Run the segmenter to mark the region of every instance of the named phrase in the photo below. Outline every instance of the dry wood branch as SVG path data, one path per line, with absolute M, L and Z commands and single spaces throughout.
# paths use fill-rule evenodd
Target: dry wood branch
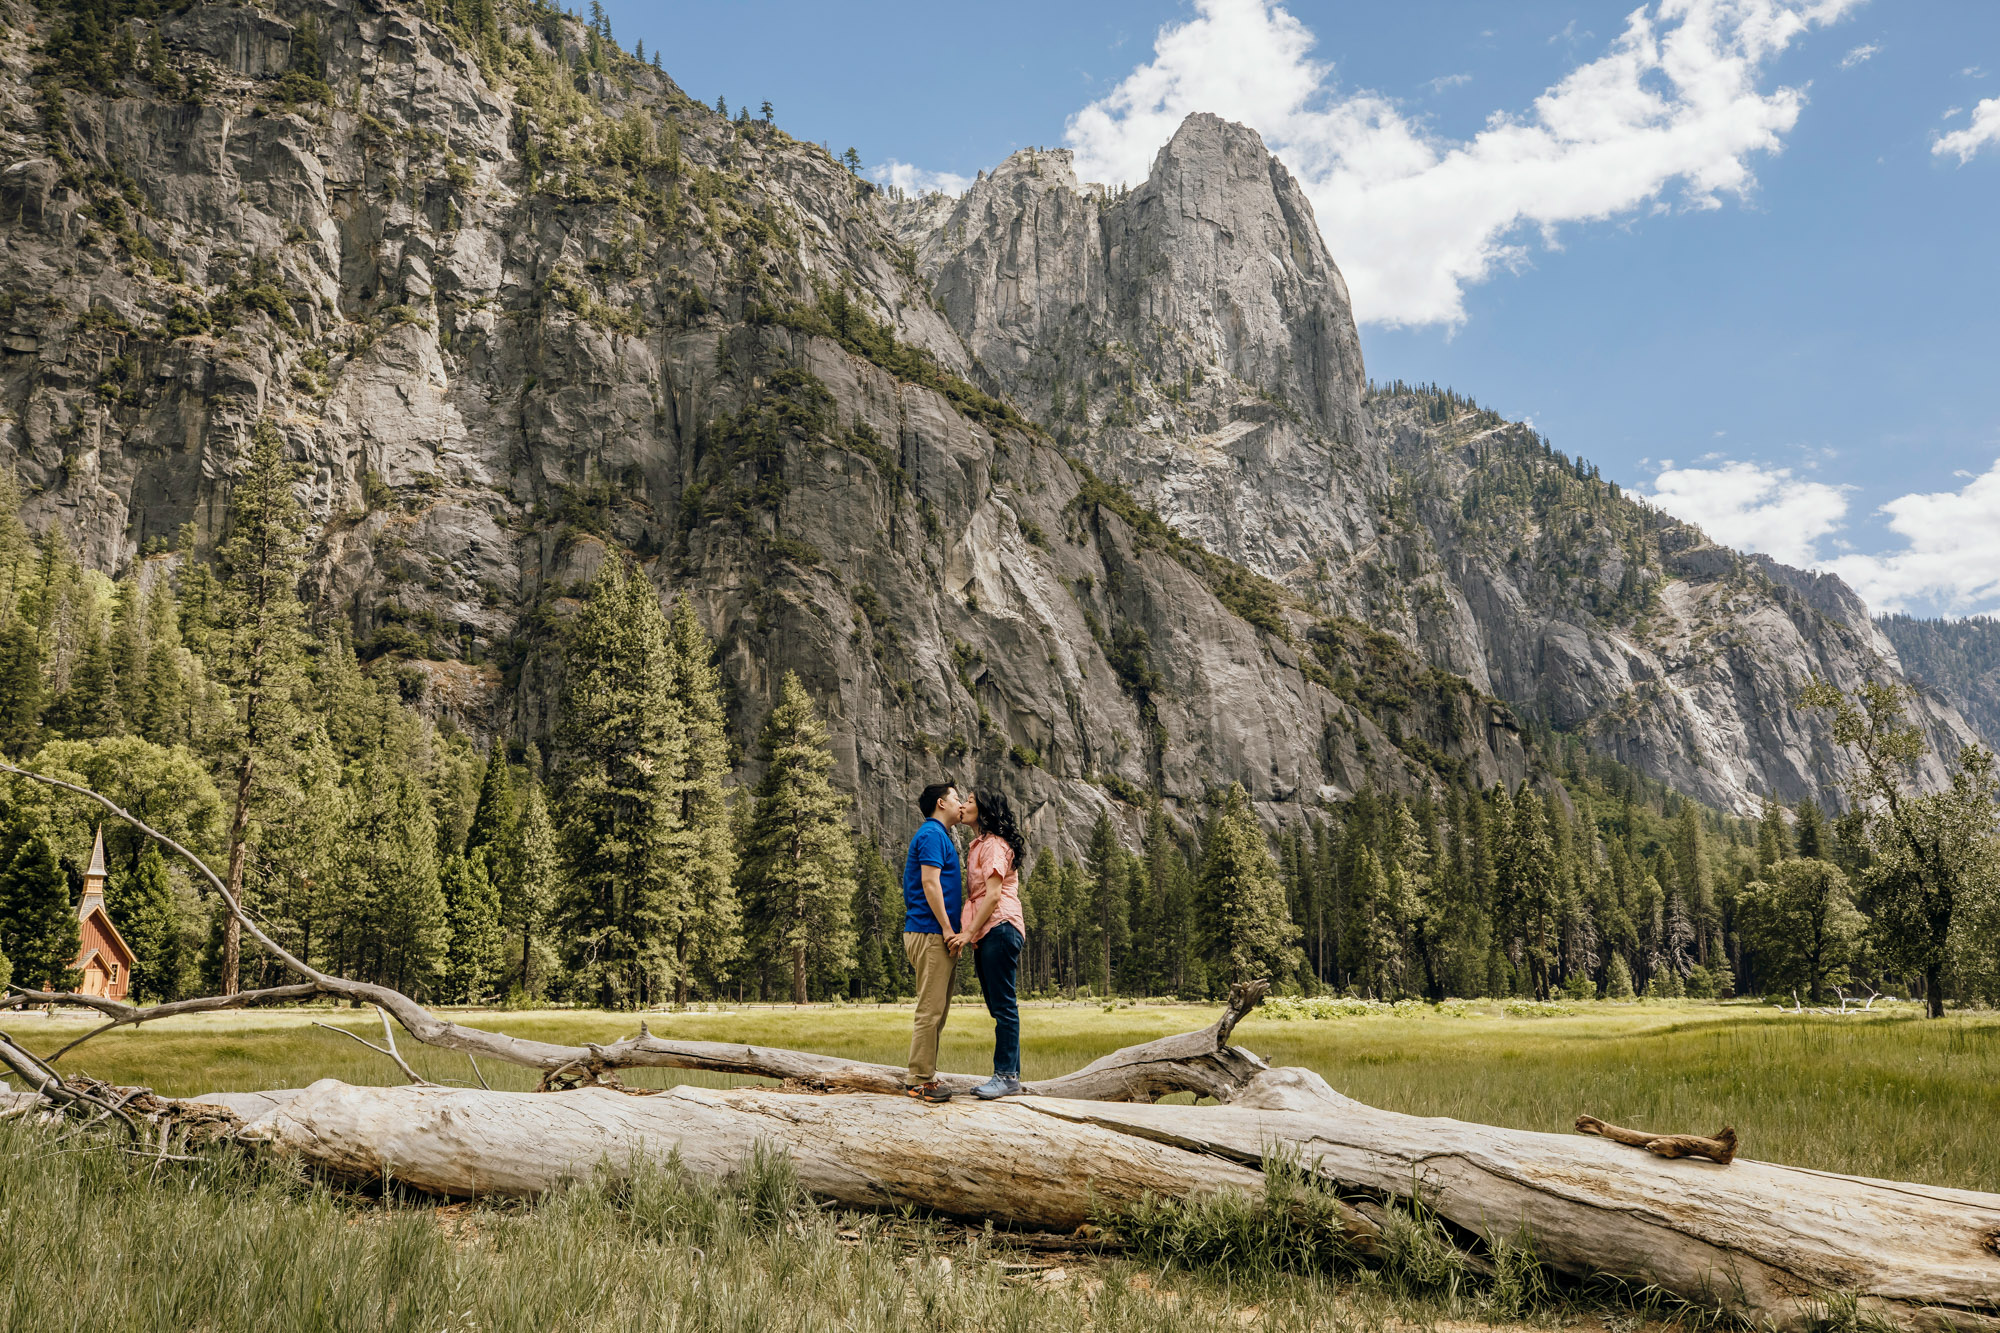
M 387 1046 L 377 1046 L 350 1030 L 334 1025 L 314 1021 L 313 1026 L 346 1036 L 367 1048 L 394 1061 L 413 1085 L 426 1086 L 437 1086 L 430 1081 L 417 1074 L 396 1049 L 394 1035 L 386 1013 L 378 1007 L 376 1011 L 381 1018 Z
M 1581 1115 L 1576 1118 L 1576 1131 L 1580 1134 L 1592 1134 L 1666 1157 L 1703 1157 L 1726 1166 L 1736 1158 L 1736 1128 L 1727 1124 L 1708 1137 L 1697 1134 L 1650 1134 L 1642 1129 L 1626 1129 L 1606 1123 L 1593 1115 Z
M 639 1036 L 609 1045 L 566 1046 L 524 1039 L 444 1021 L 397 990 L 322 973 L 284 949 L 246 913 L 221 877 L 185 847 L 90 788 L 0 762 L 0 770 L 82 795 L 181 857 L 209 883 L 249 935 L 305 981 L 237 996 L 204 997 L 145 1010 L 100 998 L 33 992 L 37 1002 L 87 1005 L 109 1015 L 115 1023 L 86 1034 L 79 1042 L 117 1025 L 170 1015 L 236 1007 L 263 998 L 299 999 L 322 993 L 385 1009 L 412 1036 L 425 1044 L 539 1069 L 547 1087 L 579 1082 L 606 1085 L 609 1072 L 622 1068 L 677 1068 L 769 1077 L 799 1088 L 848 1091 L 898 1091 L 905 1077 L 902 1067 L 860 1063 L 793 1051 L 708 1042 L 682 1042 L 656 1037 L 642 1024 Z M 1228 1008 L 1211 1028 L 1118 1051 L 1077 1072 L 1029 1086 L 1041 1095 L 1144 1101 L 1183 1091 L 1225 1102 L 1266 1066 L 1253 1055 L 1227 1044 L 1235 1026 L 1266 994 L 1268 983 L 1254 982 L 1233 987 Z M 961 1093 L 983 1080 L 971 1075 L 940 1075 L 940 1080 Z
M 304 982 L 226 995 L 196 997 L 142 1008 L 102 996 L 40 991 L 15 986 L 15 993 L 0 1000 L 0 1010 L 34 1004 L 57 1004 L 87 1007 L 112 1016 L 112 1021 L 84 1033 L 47 1058 L 53 1062 L 100 1034 L 117 1028 L 185 1014 L 242 1008 L 259 1003 L 309 998 L 323 992 L 315 982 Z
M 1170 1036 L 1116 1051 L 1072 1073 L 1026 1085 L 1028 1094 L 1094 1100 L 1151 1102 L 1170 1094 L 1188 1092 L 1226 1102 L 1267 1066 L 1258 1057 L 1227 1042 L 1235 1027 L 1268 994 L 1268 981 L 1257 981 L 1233 986 L 1228 1006 L 1214 1024 L 1198 1031 Z M 642 1022 L 638 1036 L 605 1046 L 589 1045 L 543 1080 L 546 1088 L 586 1085 L 615 1069 L 642 1067 L 676 1068 L 772 1078 L 801 1091 L 900 1093 L 906 1078 L 905 1067 L 861 1062 L 793 1050 L 701 1041 L 678 1041 L 657 1036 Z M 938 1080 L 961 1094 L 984 1080 L 981 1076 L 939 1073 Z

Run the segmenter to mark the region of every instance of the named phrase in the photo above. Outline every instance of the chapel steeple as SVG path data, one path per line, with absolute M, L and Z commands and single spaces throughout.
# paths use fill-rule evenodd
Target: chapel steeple
M 92 906 L 102 906 L 105 885 L 108 875 L 101 824 L 96 829 L 93 850 L 90 861 L 84 875 L 82 901 L 79 906 L 80 915 L 87 915 Z

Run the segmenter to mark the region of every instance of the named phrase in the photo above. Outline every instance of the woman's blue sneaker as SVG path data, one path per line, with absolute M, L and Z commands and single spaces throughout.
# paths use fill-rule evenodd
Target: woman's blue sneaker
M 986 1100 L 990 1100 L 1018 1094 L 1024 1090 L 1023 1085 L 1017 1077 L 995 1074 L 985 1083 L 974 1088 L 972 1092 L 975 1097 Z

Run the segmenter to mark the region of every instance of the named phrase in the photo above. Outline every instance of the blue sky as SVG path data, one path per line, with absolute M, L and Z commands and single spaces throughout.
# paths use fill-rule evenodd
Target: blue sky
M 1074 146 L 1086 178 L 1138 178 L 1183 113 L 1208 109 L 1256 126 L 1312 194 L 1326 240 L 1353 287 L 1370 375 L 1446 383 L 1511 416 L 1531 418 L 1560 447 L 1733 543 L 1843 573 L 1877 606 L 1953 614 L 2000 608 L 2000 35 L 2000 5 L 1984 0 L 1662 0 L 1603 4 L 1426 0 L 1394 5 L 1249 0 L 988 6 L 765 3 L 607 6 L 622 46 L 640 39 L 693 96 L 773 104 L 788 132 L 858 152 L 878 177 L 951 184 L 1027 145 Z

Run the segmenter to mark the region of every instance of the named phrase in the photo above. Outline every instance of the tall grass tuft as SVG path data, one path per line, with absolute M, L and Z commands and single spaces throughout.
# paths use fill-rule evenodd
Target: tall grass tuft
M 1148 1195 L 1131 1208 L 1105 1212 L 1100 1219 L 1140 1258 L 1160 1266 L 1261 1280 L 1284 1273 L 1330 1276 L 1379 1288 L 1400 1302 L 1419 1302 L 1452 1315 L 1517 1320 L 1539 1313 L 1580 1308 L 1632 1308 L 1627 1292 L 1614 1284 L 1585 1287 L 1557 1283 L 1555 1274 L 1539 1261 L 1526 1232 L 1497 1237 L 1485 1245 L 1453 1236 L 1451 1227 L 1418 1198 L 1364 1206 L 1382 1228 L 1378 1253 L 1363 1255 L 1348 1241 L 1334 1193 L 1294 1151 L 1268 1153 L 1264 1160 L 1265 1197 L 1228 1193 L 1184 1199 Z
M 1099 1210 L 1097 1222 L 1115 1233 L 1139 1258 L 1159 1265 L 1194 1270 L 1211 1269 L 1228 1275 L 1265 1277 L 1278 1273 L 1352 1274 L 1361 1264 L 1344 1233 L 1337 1197 L 1321 1185 L 1293 1151 L 1268 1153 L 1263 1163 L 1265 1191 L 1262 1199 L 1230 1190 L 1184 1198 L 1149 1195 L 1121 1210 Z

